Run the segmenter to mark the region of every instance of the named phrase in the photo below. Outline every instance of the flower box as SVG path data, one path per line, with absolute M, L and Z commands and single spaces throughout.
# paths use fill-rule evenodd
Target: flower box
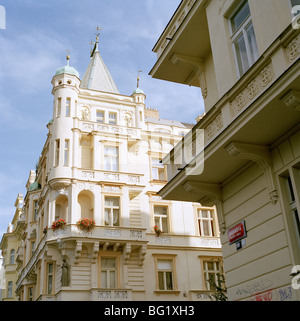
M 94 229 L 95 225 L 95 220 L 93 219 L 84 218 L 86 219 L 81 219 L 78 221 L 77 221 L 76 225 L 79 230 L 85 231 L 89 232 Z
M 66 221 L 62 219 L 59 219 L 55 221 L 52 224 L 52 230 L 54 231 L 60 229 L 64 229 L 66 225 Z

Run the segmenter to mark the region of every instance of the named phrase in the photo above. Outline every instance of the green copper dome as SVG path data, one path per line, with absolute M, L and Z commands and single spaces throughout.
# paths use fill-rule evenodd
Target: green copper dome
M 57 70 L 55 76 L 57 75 L 64 74 L 64 73 L 77 76 L 79 79 L 79 74 L 77 70 L 74 68 L 70 66 L 69 67 L 69 63 L 70 57 L 68 53 L 67 58 L 67 65 L 59 68 Z
M 37 190 L 41 188 L 40 184 L 37 182 L 33 182 L 35 183 L 32 183 L 29 187 L 28 191 L 32 191 Z
M 132 94 L 144 94 L 143 90 L 139 89 L 141 88 L 136 88 L 133 92 Z
M 69 65 L 65 65 L 67 66 L 61 67 L 58 69 L 57 70 L 55 74 L 56 75 L 64 74 L 64 73 L 77 76 L 79 79 L 79 74 L 77 70 L 74 68 L 69 66 Z

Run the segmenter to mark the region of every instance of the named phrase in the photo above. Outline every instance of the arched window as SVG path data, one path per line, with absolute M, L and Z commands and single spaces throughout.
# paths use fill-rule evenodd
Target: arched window
M 79 193 L 78 198 L 78 207 L 79 213 L 81 218 L 87 218 L 92 219 L 94 215 L 93 214 L 94 198 L 93 193 L 92 193 L 89 191 L 83 191 Z
M 56 199 L 55 206 L 55 219 L 63 219 L 67 221 L 68 211 L 68 199 L 65 195 L 61 195 Z
M 15 260 L 15 251 L 13 248 L 10 252 L 10 264 L 14 264 Z

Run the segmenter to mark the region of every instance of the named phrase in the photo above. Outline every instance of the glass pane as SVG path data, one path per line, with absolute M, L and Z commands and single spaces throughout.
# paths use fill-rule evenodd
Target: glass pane
M 101 258 L 101 268 L 115 268 L 115 258 Z
M 53 271 L 53 264 L 48 264 L 48 273 L 52 273 Z
M 164 169 L 160 169 L 158 170 L 159 176 L 159 180 L 165 180 L 165 173 Z
M 208 276 L 208 280 L 211 280 L 209 281 L 213 283 L 214 284 L 209 283 L 210 289 L 210 290 L 214 290 L 216 289 L 215 282 L 216 282 L 215 278 L 215 274 L 213 273 L 209 273 Z
M 208 216 L 209 212 L 205 210 L 201 210 L 201 214 L 202 218 L 208 218 L 209 216 L 209 214 Z
M 119 210 L 117 209 L 113 209 L 113 226 L 119 226 Z
M 48 294 L 51 294 L 52 292 L 52 275 L 49 275 L 48 278 Z
M 214 270 L 214 263 L 212 262 L 207 262 L 207 269 L 210 270 Z
M 105 206 L 119 206 L 119 198 L 115 197 L 106 197 L 105 200 Z
M 156 217 L 154 218 L 155 224 L 156 225 L 159 227 L 160 227 L 160 221 L 158 217 Z
M 106 207 L 105 212 L 105 225 L 110 225 L 110 209 L 107 209 Z
M 158 169 L 156 168 L 152 168 L 152 179 L 158 180 L 159 175 L 158 174 Z
M 168 223 L 167 218 L 162 218 L 162 232 L 167 233 L 168 233 Z
M 162 272 L 158 272 L 158 278 L 159 286 L 159 290 L 163 290 L 165 289 L 164 284 L 164 273 Z
M 234 45 L 235 45 L 235 49 L 237 58 L 238 66 L 241 75 L 242 75 L 250 68 L 246 49 L 246 47 L 244 37 L 242 34 L 236 41 Z
M 101 271 L 101 288 L 107 288 L 107 272 L 105 271 Z
M 203 231 L 203 235 L 206 236 L 210 236 L 209 225 L 209 221 L 205 220 L 202 221 Z
M 173 290 L 172 274 L 172 272 L 166 272 L 166 282 L 167 290 Z
M 250 51 L 249 56 L 250 54 L 250 60 L 252 64 L 258 59 L 258 50 L 257 46 L 256 39 L 253 26 L 252 23 L 246 28 L 246 29 L 249 45 Z
M 300 222 L 298 213 L 297 209 L 295 209 L 291 212 L 293 212 L 294 219 L 295 221 L 295 225 L 294 223 L 297 233 L 298 233 L 298 237 L 300 237 Z
M 233 32 L 238 29 L 240 25 L 244 22 L 249 15 L 250 13 L 249 4 L 248 6 L 248 1 L 246 1 L 233 17 L 231 20 Z
M 172 261 L 170 260 L 158 260 L 157 265 L 158 269 L 161 270 L 172 270 Z
M 161 206 L 154 206 L 154 213 L 160 215 L 167 215 L 167 207 Z
M 115 271 L 110 271 L 110 288 L 116 288 Z

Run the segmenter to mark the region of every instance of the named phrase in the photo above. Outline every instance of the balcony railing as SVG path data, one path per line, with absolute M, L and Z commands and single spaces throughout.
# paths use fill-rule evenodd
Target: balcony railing
M 90 296 L 92 301 L 132 301 L 132 290 L 130 289 L 92 289 L 91 292 Z

